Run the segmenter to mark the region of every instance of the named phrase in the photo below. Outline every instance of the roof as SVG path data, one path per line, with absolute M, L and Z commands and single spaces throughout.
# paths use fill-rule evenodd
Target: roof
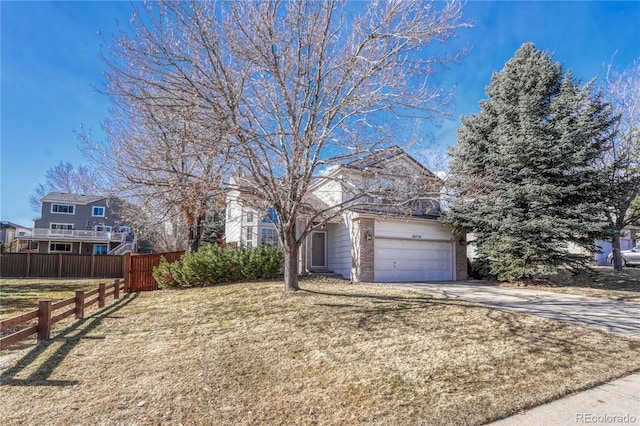
M 108 197 L 95 195 L 76 194 L 56 192 L 51 192 L 41 199 L 41 202 L 57 202 L 68 203 L 78 205 L 86 205 L 106 198 Z
M 0 221 L 0 227 L 1 229 L 12 228 L 21 228 L 28 229 L 28 227 L 22 226 L 9 221 Z
M 361 169 L 365 169 L 371 167 L 379 167 L 381 162 L 382 163 L 387 160 L 406 154 L 402 149 L 395 145 L 391 146 L 391 147 L 374 152 L 364 157 L 350 162 L 344 165 L 346 167 Z

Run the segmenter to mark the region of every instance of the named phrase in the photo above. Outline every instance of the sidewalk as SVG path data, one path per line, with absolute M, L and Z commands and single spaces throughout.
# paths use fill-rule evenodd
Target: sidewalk
M 583 424 L 598 425 L 640 425 L 640 372 L 632 375 L 610 382 L 592 389 L 539 406 L 527 411 L 490 424 L 492 426 L 574 426 Z

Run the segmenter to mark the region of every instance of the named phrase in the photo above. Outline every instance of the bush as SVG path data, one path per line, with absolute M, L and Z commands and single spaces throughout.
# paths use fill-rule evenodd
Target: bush
M 159 265 L 153 269 L 153 276 L 160 288 L 189 287 L 206 286 L 243 280 L 252 280 L 272 278 L 277 278 L 283 256 L 281 251 L 266 247 L 251 249 L 227 249 L 221 250 L 215 246 L 204 246 L 197 251 L 183 255 L 178 261 L 171 263 L 162 258 Z
M 497 279 L 495 275 L 491 273 L 491 268 L 488 260 L 484 259 L 475 259 L 471 261 L 467 258 L 468 275 L 470 278 L 482 280 L 492 280 Z

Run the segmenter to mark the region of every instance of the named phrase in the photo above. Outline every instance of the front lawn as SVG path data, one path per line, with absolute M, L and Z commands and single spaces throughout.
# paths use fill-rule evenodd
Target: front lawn
M 99 283 L 103 283 L 112 284 L 114 280 L 110 278 L 100 279 L 53 278 L 0 278 L 0 319 L 11 317 L 30 310 L 37 309 L 39 300 L 49 299 L 52 300 L 60 300 L 76 296 L 74 291 L 83 290 L 88 291 L 99 287 Z
M 305 290 L 290 295 L 282 292 L 283 283 L 245 283 L 216 287 L 131 294 L 97 313 L 57 332 L 53 340 L 18 351 L 2 351 L 0 399 L 0 416 L 5 424 L 222 424 L 235 425 L 264 424 L 385 424 L 480 424 L 640 369 L 640 342 L 564 323 L 493 309 L 425 293 L 324 281 L 302 281 Z

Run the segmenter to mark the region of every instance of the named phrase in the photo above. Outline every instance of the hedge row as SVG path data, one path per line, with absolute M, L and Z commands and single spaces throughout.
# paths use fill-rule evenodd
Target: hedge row
M 199 287 L 231 282 L 246 280 L 266 279 L 277 278 L 279 273 L 283 256 L 282 252 L 268 247 L 263 247 L 251 249 L 220 249 L 215 246 L 205 246 L 194 252 L 183 255 L 178 261 L 171 263 L 162 258 L 159 265 L 153 269 L 153 275 L 160 288 Z

